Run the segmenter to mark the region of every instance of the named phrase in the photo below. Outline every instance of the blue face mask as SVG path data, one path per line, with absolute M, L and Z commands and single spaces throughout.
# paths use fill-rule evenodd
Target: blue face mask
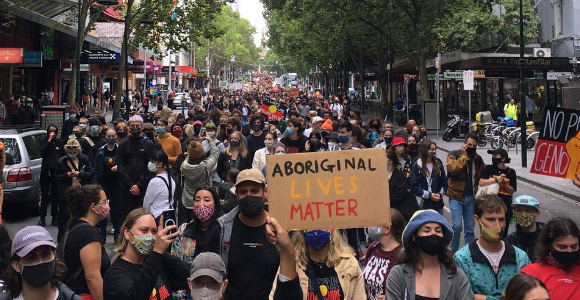
M 157 126 L 157 129 L 156 130 L 158 134 L 160 134 L 164 132 L 165 132 L 165 127 L 163 126 Z
M 87 124 L 83 123 L 78 125 L 84 130 L 85 128 L 86 130 Z
M 75 119 L 76 118 L 76 114 L 71 114 L 69 115 L 70 119 Z
M 327 244 L 330 242 L 330 232 L 322 230 L 313 230 L 308 232 L 304 232 L 304 235 L 306 243 L 310 246 L 316 251 L 320 250 L 321 249 Z
M 289 135 L 290 135 L 294 134 L 294 130 L 291 128 L 286 128 L 285 132 Z
M 348 137 L 346 136 L 338 136 L 338 142 L 341 143 L 346 143 L 348 139 Z
M 94 126 L 90 126 L 90 129 L 93 134 L 97 133 L 99 129 L 99 126 L 95 125 Z
M 78 154 L 79 153 L 73 154 L 68 153 L 68 156 L 71 158 L 76 158 Z

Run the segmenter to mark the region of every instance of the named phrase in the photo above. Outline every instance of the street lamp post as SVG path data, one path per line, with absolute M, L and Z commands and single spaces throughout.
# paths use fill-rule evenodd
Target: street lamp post
M 520 81 L 519 85 L 520 101 L 520 105 L 521 109 L 519 123 L 520 121 L 521 133 L 522 167 L 527 169 L 527 146 L 526 123 L 527 119 L 526 116 L 525 95 L 525 91 L 524 87 L 525 81 L 525 75 L 524 52 L 524 41 L 523 10 L 523 0 L 520 0 L 520 18 L 519 22 L 520 36 Z

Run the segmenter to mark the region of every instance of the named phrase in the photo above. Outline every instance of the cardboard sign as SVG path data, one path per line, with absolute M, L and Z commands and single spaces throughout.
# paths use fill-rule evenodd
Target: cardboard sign
M 571 179 L 575 178 L 575 172 L 580 173 L 580 111 L 576 110 L 554 107 L 546 107 L 543 116 L 543 124 L 538 141 L 535 147 L 535 156 L 530 172 L 540 174 L 556 177 Z
M 390 215 L 390 202 L 386 166 L 386 159 L 385 150 L 381 148 L 325 152 L 305 153 L 289 155 L 267 155 L 267 175 L 269 210 L 270 215 L 274 217 L 288 230 L 315 229 L 329 229 L 358 228 L 376 226 L 387 226 L 391 224 Z

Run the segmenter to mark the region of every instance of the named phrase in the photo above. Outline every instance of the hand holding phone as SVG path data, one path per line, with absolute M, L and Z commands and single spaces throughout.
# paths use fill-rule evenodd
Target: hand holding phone
M 175 211 L 174 209 L 169 209 L 171 210 L 166 210 L 162 212 L 163 220 L 163 227 L 165 228 L 173 225 L 177 226 Z M 170 230 L 168 234 L 172 234 L 176 232 L 176 228 Z

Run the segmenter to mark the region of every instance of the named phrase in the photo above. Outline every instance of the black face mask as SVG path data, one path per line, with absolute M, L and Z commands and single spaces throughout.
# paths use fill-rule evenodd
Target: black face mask
M 414 152 L 418 151 L 417 150 L 419 145 L 417 144 L 409 144 L 407 148 L 407 151 Z
M 23 265 L 22 268 L 21 275 L 23 280 L 32 286 L 37 288 L 45 286 L 49 282 L 53 276 L 55 271 L 55 259 L 53 258 L 52 260 L 32 265 Z
M 77 139 L 81 139 L 83 135 L 81 132 L 75 132 L 73 133 Z
M 130 134 L 134 137 L 139 137 L 141 133 L 141 129 L 137 127 L 131 127 L 130 130 Z
M 223 131 L 225 129 L 227 124 L 220 124 L 220 127 Z
M 320 133 L 322 138 L 326 139 L 326 138 L 329 133 L 325 131 L 321 131 Z
M 234 132 L 233 128 L 227 128 L 226 131 L 229 135 L 230 134 Z
M 256 124 L 252 124 L 251 127 L 252 130 L 255 131 L 261 131 L 262 129 L 262 125 Z
M 493 157 L 492 159 L 492 163 L 493 165 L 497 165 L 502 162 L 502 158 L 497 158 Z
M 125 131 L 118 131 L 117 134 L 118 137 L 121 138 L 125 138 L 127 136 L 127 132 Z
M 149 139 L 153 141 L 154 139 L 154 133 L 152 132 L 148 132 L 144 134 L 149 138 Z
M 253 196 L 247 196 L 243 198 L 238 200 L 239 208 L 240 206 L 240 211 L 246 216 L 250 218 L 256 217 L 264 208 L 265 203 L 265 199 L 263 197 Z
M 466 149 L 466 153 L 470 156 L 474 156 L 476 153 L 476 148 L 467 147 Z
M 429 255 L 435 255 L 442 252 L 446 247 L 444 238 L 435 234 L 427 236 L 416 236 L 415 242 L 420 249 L 424 252 Z
M 321 145 L 321 142 L 319 140 L 315 140 L 311 139 L 309 141 L 310 148 L 310 152 L 316 152 L 320 149 Z
M 552 250 L 551 253 L 554 259 L 556 260 L 564 266 L 568 267 L 571 266 L 577 262 L 580 256 L 580 249 L 579 251 L 569 252 L 563 252 L 555 250 Z

